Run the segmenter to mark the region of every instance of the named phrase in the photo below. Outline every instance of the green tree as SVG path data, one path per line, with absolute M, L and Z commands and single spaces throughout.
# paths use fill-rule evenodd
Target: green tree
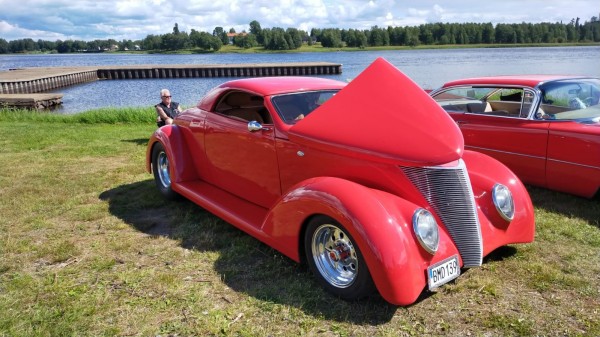
M 265 48 L 271 50 L 289 50 L 290 48 L 287 40 L 285 35 L 285 31 L 281 28 L 276 27 L 271 29 L 271 31 L 269 43 Z
M 303 42 L 302 41 L 302 35 L 301 31 L 295 28 L 287 28 L 285 33 L 286 35 L 286 40 L 288 41 L 288 45 L 290 49 L 297 49 L 301 47 Z
M 52 41 L 49 41 L 38 39 L 37 44 L 38 45 L 37 49 L 43 52 L 53 51 L 56 50 L 56 43 Z
M 431 28 L 430 25 L 420 25 L 419 28 L 419 39 L 423 44 L 430 45 L 434 43 L 433 33 Z
M 152 35 L 152 34 L 145 37 L 141 42 L 141 47 L 145 50 L 156 50 L 161 49 L 162 43 L 162 37 L 159 35 Z
M 369 37 L 368 42 L 370 46 L 384 46 L 389 45 L 390 39 L 387 30 L 383 29 L 381 29 L 377 26 L 373 26 L 371 29 Z
M 495 33 L 494 31 L 494 27 L 491 22 L 486 24 L 484 24 L 482 32 L 482 43 L 489 44 L 495 43 L 494 38 Z
M 218 37 L 221 41 L 223 45 L 227 45 L 229 43 L 229 39 L 227 35 L 227 32 L 224 31 L 223 27 L 217 26 L 213 31 L 213 36 L 214 36 Z
M 169 33 L 162 36 L 162 46 L 161 44 L 162 49 L 171 50 L 178 50 L 183 49 L 187 47 L 189 43 L 189 38 L 188 34 L 184 32 L 180 32 L 179 34 Z
M 256 37 L 252 34 L 248 34 L 244 35 L 241 34 L 236 36 L 233 39 L 233 44 L 238 47 L 246 49 L 254 47 L 257 45 Z
M 345 37 L 344 41 L 348 47 L 353 47 L 364 48 L 368 45 L 367 38 L 364 32 L 359 30 L 350 29 L 346 34 L 346 39 Z
M 0 54 L 7 54 L 9 51 L 9 42 L 2 38 L 0 38 Z
M 250 22 L 249 27 L 250 27 L 249 32 L 254 35 L 257 36 L 263 31 L 259 22 L 255 20 L 254 20 Z
M 57 40 L 57 51 L 60 53 L 68 53 L 72 51 L 73 40 L 72 42 L 72 40 L 60 41 L 62 40 Z
M 208 50 L 218 51 L 222 46 L 222 42 L 219 37 L 210 34 L 206 32 L 200 32 L 192 29 L 189 35 L 189 41 L 191 46 L 199 48 L 205 50 L 210 51 Z
M 319 38 L 323 47 L 332 48 L 339 48 L 343 47 L 343 42 L 341 38 L 341 33 L 339 29 L 326 29 L 321 31 Z
M 512 26 L 508 24 L 498 24 L 495 29 L 495 39 L 494 39 L 496 43 L 516 43 L 516 38 L 514 30 Z

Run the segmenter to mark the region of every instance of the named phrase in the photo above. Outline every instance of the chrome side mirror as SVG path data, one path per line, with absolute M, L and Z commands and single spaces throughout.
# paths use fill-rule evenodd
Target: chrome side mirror
M 253 121 L 248 122 L 248 126 L 247 124 L 248 129 L 250 132 L 254 132 L 262 130 L 268 130 L 265 128 L 263 128 L 262 124 L 258 122 L 253 120 Z

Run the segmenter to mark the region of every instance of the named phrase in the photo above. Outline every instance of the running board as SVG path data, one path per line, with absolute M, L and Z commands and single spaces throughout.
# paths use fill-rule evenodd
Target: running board
M 202 181 L 195 180 L 172 184 L 173 190 L 218 217 L 262 241 L 267 238 L 261 228 L 264 220 L 268 212 L 268 210 L 255 204 L 251 203 L 232 194 Z

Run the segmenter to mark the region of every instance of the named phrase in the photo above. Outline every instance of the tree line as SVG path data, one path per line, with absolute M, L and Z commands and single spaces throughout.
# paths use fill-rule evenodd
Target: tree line
M 261 28 L 260 22 L 253 20 L 249 25 L 249 31 L 238 33 L 232 28 L 227 31 L 222 27 L 215 27 L 212 33 L 197 31 L 193 29 L 188 33 L 180 30 L 176 22 L 173 31 L 165 34 L 148 35 L 142 40 L 127 40 L 117 41 L 113 39 L 88 41 L 75 40 L 57 41 L 34 40 L 29 38 L 9 41 L 0 38 L 0 54 L 13 53 L 42 52 L 70 53 L 77 52 L 98 52 L 120 50 L 172 51 L 186 49 L 198 49 L 209 52 L 219 51 L 223 45 L 232 44 L 241 48 L 263 47 L 268 50 L 292 50 L 300 48 L 304 43 L 311 45 L 320 42 L 323 47 L 330 48 L 355 47 L 359 48 L 389 46 L 450 45 L 491 44 L 582 43 L 600 42 L 600 21 L 594 16 L 588 21 L 581 23 L 579 18 L 573 19 L 568 23 L 535 23 L 504 24 L 480 23 L 433 23 L 416 26 L 395 27 L 389 26 L 385 28 L 376 26 L 364 30 L 329 28 L 324 29 L 314 28 L 309 33 L 295 28 Z

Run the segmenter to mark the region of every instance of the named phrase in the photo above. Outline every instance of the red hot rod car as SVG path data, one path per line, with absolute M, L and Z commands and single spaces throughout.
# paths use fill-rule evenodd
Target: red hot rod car
M 444 110 L 419 87 L 384 59 L 378 59 L 349 84 L 321 78 L 301 77 L 253 78 L 227 82 L 210 91 L 196 106 L 181 113 L 173 125 L 160 127 L 152 136 L 147 147 L 147 169 L 154 174 L 157 187 L 168 198 L 183 196 L 298 262 L 305 262 L 326 290 L 344 299 L 362 298 L 377 289 L 385 300 L 400 305 L 412 304 L 424 290 L 438 287 L 459 276 L 461 268 L 481 265 L 483 257 L 502 245 L 531 242 L 534 237 L 534 213 L 528 193 L 517 177 L 501 163 L 483 154 L 464 150 L 463 138 L 457 126 Z
M 458 124 L 463 133 L 466 147 L 489 155 L 504 163 L 526 183 L 589 198 L 600 192 L 600 79 L 577 76 L 532 75 L 472 78 L 449 82 L 430 94 L 443 107 Z

